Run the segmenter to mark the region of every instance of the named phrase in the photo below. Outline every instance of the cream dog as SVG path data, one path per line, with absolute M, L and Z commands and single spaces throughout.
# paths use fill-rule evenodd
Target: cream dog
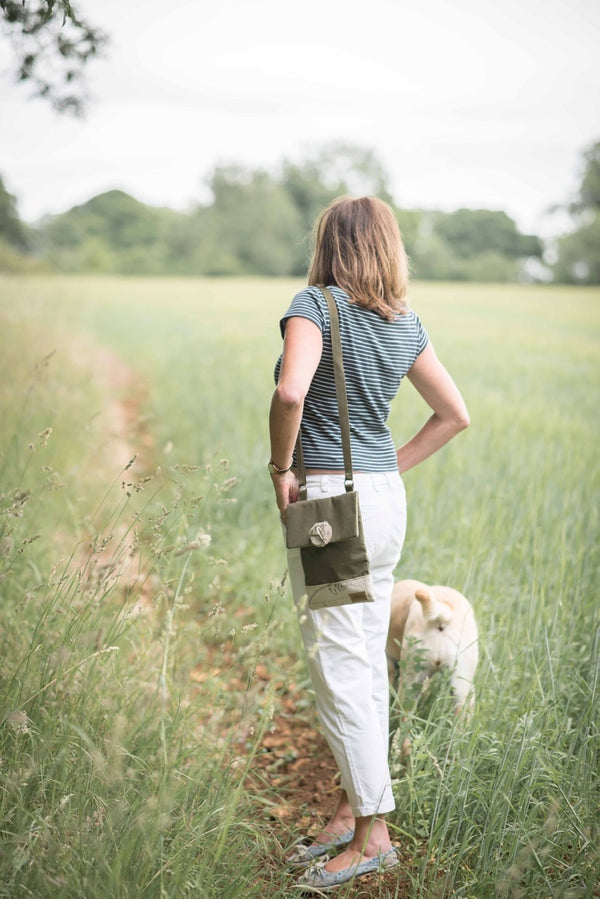
M 389 631 L 386 648 L 390 681 L 395 686 L 401 655 L 403 660 L 400 691 L 416 683 L 421 683 L 441 669 L 446 668 L 451 671 L 451 683 L 456 713 L 463 708 L 469 711 L 474 707 L 473 679 L 478 661 L 478 631 L 472 607 L 468 600 L 458 591 L 446 586 L 429 586 L 417 580 L 403 580 L 396 583 L 393 589 Z

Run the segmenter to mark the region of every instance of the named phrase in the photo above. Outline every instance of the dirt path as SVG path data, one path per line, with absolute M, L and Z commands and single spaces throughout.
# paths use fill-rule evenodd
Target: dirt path
M 300 835 L 314 833 L 327 821 L 334 805 L 339 782 L 337 768 L 327 744 L 317 728 L 314 710 L 304 710 L 306 696 L 298 688 L 274 677 L 265 665 L 258 665 L 255 676 L 267 686 L 273 679 L 278 705 L 270 728 L 263 738 L 248 779 L 248 789 L 272 790 L 274 803 L 270 812 L 274 844 L 284 848 Z M 144 427 L 143 406 L 147 396 L 147 388 L 132 368 L 110 350 L 98 347 L 97 368 L 100 372 L 107 401 L 102 413 L 102 429 L 106 436 L 105 453 L 114 463 L 137 477 L 151 470 L 154 442 L 151 433 Z M 153 607 L 152 581 L 147 579 L 140 583 L 140 572 L 147 570 L 138 547 L 116 573 L 119 580 L 119 588 L 131 592 L 136 598 L 132 612 L 149 613 Z M 387 898 L 402 899 L 410 896 L 410 886 L 403 872 L 407 866 L 401 865 L 396 870 L 380 877 L 372 874 L 354 884 L 352 895 L 360 899 Z M 271 864 L 279 867 L 280 861 L 275 852 Z M 199 672 L 190 672 L 191 679 L 199 679 Z M 103 558 L 99 553 L 96 564 L 102 566 Z M 113 564 L 107 557 L 105 564 Z
M 99 374 L 107 401 L 102 413 L 107 442 L 106 453 L 114 461 L 115 467 L 125 467 L 135 455 L 136 461 L 131 468 L 139 470 L 150 465 L 150 457 L 155 445 L 152 436 L 143 424 L 142 408 L 148 393 L 148 387 L 131 367 L 115 353 L 105 347 L 98 347 L 96 351 L 96 370 Z
M 313 710 L 298 711 L 305 705 L 305 696 L 294 687 L 275 682 L 275 694 L 279 699 L 279 707 L 274 716 L 272 730 L 262 739 L 261 750 L 255 757 L 249 783 L 252 790 L 252 779 L 262 791 L 266 783 L 278 802 L 270 811 L 273 830 L 274 844 L 281 846 L 281 853 L 299 836 L 314 833 L 326 823 L 335 804 L 339 781 L 338 770 L 327 744 L 318 730 Z M 400 846 L 401 864 L 394 871 L 383 875 L 370 875 L 360 879 L 351 888 L 351 893 L 340 890 L 340 894 L 365 899 L 408 899 L 413 896 L 409 878 L 405 872 L 414 869 L 414 859 Z M 269 673 L 259 667 L 258 674 L 268 681 Z M 281 863 L 277 853 L 271 864 L 278 867 Z
M 98 434 L 99 468 L 110 480 L 121 472 L 123 481 L 137 481 L 150 472 L 154 447 L 152 435 L 144 426 L 142 410 L 147 394 L 147 386 L 128 364 L 109 349 L 85 342 L 80 351 L 86 353 L 93 361 L 92 368 L 104 401 L 95 422 Z M 101 526 L 98 533 L 89 532 L 73 558 L 73 566 L 84 580 L 87 588 L 92 589 L 100 583 L 106 588 L 116 589 L 120 594 L 132 596 L 132 604 L 127 610 L 128 615 L 146 613 L 153 607 L 154 590 L 152 577 L 147 574 L 152 567 L 144 557 L 143 547 L 138 546 L 132 528 L 124 521 Z

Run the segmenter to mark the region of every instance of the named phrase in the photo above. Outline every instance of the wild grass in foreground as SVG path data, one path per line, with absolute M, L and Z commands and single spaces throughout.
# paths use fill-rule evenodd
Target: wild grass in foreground
M 264 697 L 252 686 L 258 648 L 240 646 L 233 674 L 246 677 L 245 709 L 239 707 L 240 694 L 228 693 L 209 681 L 190 681 L 192 666 L 205 669 L 222 663 L 224 636 L 218 632 L 219 609 L 191 620 L 187 603 L 195 579 L 224 563 L 211 556 L 207 531 L 199 527 L 196 497 L 178 472 L 153 485 L 150 499 L 131 508 L 131 498 L 106 497 L 96 516 L 97 530 L 45 576 L 27 552 L 35 547 L 20 541 L 23 552 L 2 569 L 3 606 L 0 752 L 3 780 L 0 801 L 3 853 L 0 862 L 0 896 L 242 895 L 246 878 L 254 879 L 252 869 L 232 876 L 229 854 L 248 840 L 248 801 L 242 787 L 244 772 L 268 721 Z M 112 551 L 106 552 L 118 522 L 133 521 Z M 195 477 L 194 489 L 214 490 L 213 472 Z M 22 526 L 35 514 L 35 499 L 19 520 Z M 139 553 L 133 581 L 129 561 Z
M 284 560 L 266 473 L 266 418 L 274 360 L 280 344 L 276 323 L 296 285 L 289 282 L 92 279 L 7 279 L 2 286 L 3 335 L 10 335 L 2 362 L 3 454 L 2 459 L 3 555 L 1 660 L 2 766 L 0 896 L 286 896 L 292 893 L 275 857 L 279 843 L 296 837 L 271 817 L 276 790 L 245 794 L 242 777 L 279 698 L 253 676 L 258 661 L 285 678 L 306 683 L 295 623 L 282 582 Z M 468 402 L 473 426 L 442 453 L 405 477 L 409 502 L 409 532 L 397 576 L 451 584 L 470 596 L 479 623 L 480 656 L 475 717 L 463 724 L 453 719 L 443 680 L 410 706 L 390 750 L 398 808 L 391 821 L 405 861 L 401 880 L 415 897 L 554 897 L 584 899 L 597 894 L 600 881 L 599 695 L 597 387 L 600 305 L 598 291 L 546 288 L 415 285 L 412 301 Z M 104 409 L 109 395 L 94 349 L 100 344 L 125 361 L 144 387 L 138 415 L 144 428 L 129 437 L 142 456 L 125 472 L 111 464 Z M 391 413 L 397 443 L 411 434 L 427 412 L 405 385 Z M 371 883 L 368 895 L 404 899 L 407 892 L 387 884 Z M 409 758 L 400 750 L 405 735 L 412 739 Z M 352 885 L 339 896 L 362 895 Z
M 249 642 L 218 601 L 218 583 L 228 565 L 211 547 L 211 523 L 231 502 L 232 479 L 225 462 L 170 466 L 147 473 L 136 468 L 134 459 L 114 475 L 111 458 L 80 466 L 84 450 L 76 434 L 100 441 L 110 457 L 112 437 L 101 432 L 82 410 L 103 401 L 99 384 L 80 361 L 72 366 L 65 351 L 60 379 L 75 387 L 71 405 L 65 402 L 57 421 L 50 410 L 58 396 L 49 364 L 36 369 L 34 344 L 21 381 L 12 379 L 11 403 L 4 404 L 0 536 L 0 587 L 3 605 L 0 638 L 0 896 L 248 896 L 243 884 L 254 881 L 255 859 L 245 872 L 229 860 L 249 842 L 250 803 L 241 785 L 254 747 L 268 723 L 270 701 L 256 685 L 253 672 L 264 646 L 266 633 Z M 237 649 L 229 676 L 245 681 L 241 692 L 224 690 L 215 669 L 225 666 L 225 642 Z M 57 472 L 77 470 L 88 483 L 84 485 Z M 190 598 L 203 595 L 206 606 L 190 610 Z M 209 678 L 191 677 L 194 671 L 215 672 Z

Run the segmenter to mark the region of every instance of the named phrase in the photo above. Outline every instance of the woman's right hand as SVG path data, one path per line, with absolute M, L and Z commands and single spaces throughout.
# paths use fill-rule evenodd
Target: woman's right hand
M 299 486 L 297 478 L 292 470 L 283 474 L 272 474 L 271 478 L 276 495 L 276 499 L 282 520 L 285 524 L 286 518 L 286 511 L 289 504 L 298 501 Z

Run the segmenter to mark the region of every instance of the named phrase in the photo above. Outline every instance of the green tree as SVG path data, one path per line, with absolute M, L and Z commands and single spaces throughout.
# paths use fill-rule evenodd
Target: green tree
M 312 248 L 311 241 L 312 228 L 318 216 L 335 197 L 347 193 L 346 185 L 340 183 L 334 186 L 327 186 L 322 182 L 317 159 L 309 159 L 302 163 L 284 162 L 282 176 L 282 186 L 289 196 L 298 213 L 302 238 L 298 243 L 296 255 L 292 267 L 292 274 L 302 275 L 306 273 Z
M 48 217 L 41 226 L 41 240 L 44 251 L 57 267 L 69 271 L 97 271 L 148 274 L 169 271 L 174 258 L 172 235 L 188 222 L 189 216 L 169 209 L 147 206 L 119 189 L 102 194 L 57 216 Z
M 578 198 L 571 206 L 572 211 L 578 213 L 592 210 L 596 211 L 600 210 L 600 141 L 592 145 L 582 153 L 582 178 Z
M 310 231 L 315 219 L 332 198 L 341 194 L 376 194 L 390 201 L 386 174 L 373 153 L 345 145 L 336 145 L 341 156 L 330 146 L 301 163 L 284 162 L 277 172 L 232 165 L 216 167 L 207 179 L 213 198 L 188 214 L 147 206 L 120 190 L 106 192 L 58 216 L 49 217 L 40 228 L 40 240 L 49 260 L 63 271 L 103 271 L 146 274 L 163 273 L 221 275 L 306 275 L 311 249 Z M 503 212 L 461 209 L 454 213 L 399 208 L 391 203 L 402 230 L 414 277 L 434 279 L 500 281 L 517 280 L 523 258 L 541 253 L 539 238 L 519 233 L 514 222 Z
M 422 214 L 419 210 L 398 208 L 392 204 L 401 232 L 408 257 L 412 260 L 416 252 L 422 220 Z
M 1 20 L 4 32 L 16 55 L 15 71 L 16 81 L 29 83 L 33 88 L 33 96 L 46 99 L 55 111 L 81 115 L 88 101 L 85 78 L 85 70 L 90 60 L 95 57 L 105 48 L 108 39 L 105 33 L 84 20 L 70 0 L 0 0 Z
M 311 161 L 316 167 L 321 183 L 327 188 L 337 193 L 346 192 L 354 196 L 373 195 L 391 204 L 393 200 L 389 189 L 389 176 L 373 149 L 357 145 L 336 141 L 324 146 Z
M 45 237 L 49 245 L 57 248 L 66 247 L 78 247 L 86 237 L 100 238 L 110 248 L 117 250 L 142 245 L 148 246 L 156 241 L 158 236 L 158 210 L 147 206 L 121 190 L 111 190 L 95 197 L 83 204 L 74 207 L 67 212 L 47 220 L 44 229 Z
M 433 230 L 430 213 L 423 213 L 411 260 L 411 274 L 416 278 L 427 280 L 459 280 L 459 275 L 457 259 L 448 244 Z
M 520 233 L 513 219 L 503 211 L 463 208 L 450 213 L 438 213 L 434 222 L 434 230 L 448 245 L 457 256 L 466 259 L 473 257 L 485 252 L 493 251 L 503 256 L 513 259 L 542 255 L 542 246 L 538 237 Z
M 600 284 L 600 142 L 596 142 L 582 153 L 582 176 L 577 198 L 568 206 L 579 226 L 571 233 L 565 235 L 557 242 L 557 259 L 553 267 L 555 280 L 566 283 L 583 284 Z
M 239 166 L 220 166 L 215 169 L 209 182 L 213 200 L 207 220 L 206 239 L 202 251 L 204 273 L 209 274 L 242 274 L 287 275 L 291 272 L 304 236 L 299 213 L 288 193 L 274 177 L 262 170 L 252 170 Z
M 171 273 L 183 275 L 199 275 L 206 274 L 205 265 L 205 248 L 211 240 L 210 231 L 211 227 L 210 223 L 211 209 L 204 207 L 199 207 L 190 214 L 178 214 L 169 221 L 165 218 L 161 219 L 162 239 L 165 249 L 165 255 L 164 260 L 165 270 Z
M 558 241 L 558 258 L 553 268 L 555 280 L 562 283 L 595 285 L 600 284 L 600 214 L 595 213 L 590 220 L 571 233 L 564 236 Z
M 416 221 L 417 226 L 412 257 L 412 269 L 414 276 L 421 279 L 496 282 L 516 281 L 521 277 L 524 260 L 533 257 L 540 258 L 542 251 L 541 241 L 536 236 L 520 234 L 512 219 L 505 212 L 488 210 L 476 210 L 463 208 L 451 213 L 436 211 L 422 211 Z
M 298 163 L 285 159 L 282 166 L 281 184 L 289 194 L 300 216 L 301 226 L 305 236 L 294 264 L 293 274 L 305 274 L 311 251 L 310 235 L 316 219 L 326 206 L 335 198 L 342 195 L 375 195 L 392 204 L 388 175 L 375 153 L 370 149 L 342 142 L 331 142 Z
M 18 214 L 16 198 L 6 190 L 2 177 L 0 175 L 0 239 L 10 246 L 22 252 L 27 251 L 30 247 L 30 236 L 28 228 L 24 225 Z

